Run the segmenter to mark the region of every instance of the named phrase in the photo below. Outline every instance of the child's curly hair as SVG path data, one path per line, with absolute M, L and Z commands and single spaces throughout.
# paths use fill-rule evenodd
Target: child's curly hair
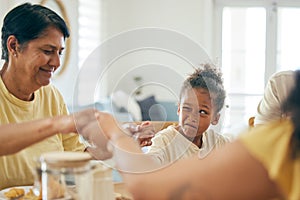
M 187 89 L 194 88 L 200 88 L 208 90 L 209 92 L 215 107 L 217 113 L 223 108 L 226 95 L 223 84 L 223 80 L 221 71 L 213 64 L 208 63 L 200 65 L 203 66 L 200 68 L 196 68 L 194 72 L 188 76 L 186 80 L 184 82 L 181 88 L 180 95 L 180 100 L 186 88 Z

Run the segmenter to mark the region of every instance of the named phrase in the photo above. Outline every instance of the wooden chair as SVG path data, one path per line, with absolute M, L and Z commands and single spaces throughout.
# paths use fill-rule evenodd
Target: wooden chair
M 166 128 L 171 125 L 178 125 L 178 122 L 176 121 L 151 121 L 151 122 L 154 126 L 154 128 L 157 132 Z
M 171 125 L 177 125 L 178 123 L 178 121 L 150 121 L 153 125 L 156 132 L 157 132 L 161 130 L 166 128 Z M 134 123 L 138 125 L 142 123 L 142 121 L 136 121 L 134 122 L 123 122 L 126 123 Z

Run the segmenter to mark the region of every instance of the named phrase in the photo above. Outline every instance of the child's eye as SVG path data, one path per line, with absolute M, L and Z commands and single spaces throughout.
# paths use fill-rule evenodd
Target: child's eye
M 191 110 L 191 108 L 186 106 L 183 106 L 182 109 L 187 111 L 190 110 Z
M 209 113 L 204 110 L 199 110 L 199 113 L 202 114 L 207 114 Z

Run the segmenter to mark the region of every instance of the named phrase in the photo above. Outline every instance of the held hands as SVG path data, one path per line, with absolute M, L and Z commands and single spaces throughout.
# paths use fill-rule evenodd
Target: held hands
M 127 123 L 122 125 L 123 128 L 129 131 L 133 138 L 139 142 L 139 144 L 141 147 L 153 145 L 151 140 L 154 136 L 155 134 L 155 130 L 153 125 L 149 121 L 145 121 L 147 122 L 144 122 L 139 125 L 137 125 L 133 123 Z
M 98 112 L 97 110 L 93 109 L 87 109 L 73 114 L 60 116 L 54 117 L 52 122 L 56 127 L 56 132 L 58 133 L 62 133 L 79 132 L 85 125 L 94 120 L 95 122 L 96 118 L 95 113 Z
M 155 134 L 155 130 L 153 126 L 150 122 L 144 122 L 139 125 L 132 123 L 121 125 L 111 114 L 94 110 L 90 110 L 78 113 L 74 115 L 77 131 L 91 146 L 87 149 L 96 159 L 106 159 L 111 157 L 112 155 L 111 151 L 107 148 L 109 140 L 113 142 L 117 140 L 121 137 L 131 137 L 137 141 L 140 146 L 148 146 L 152 144 L 151 139 Z
M 100 114 L 99 110 L 93 109 L 88 109 L 69 115 L 61 116 L 54 118 L 54 123 L 56 127 L 57 132 L 64 133 L 76 132 L 80 134 L 83 141 L 87 146 L 87 151 L 96 159 L 104 160 L 112 157 L 112 153 L 107 149 L 107 145 L 108 139 L 98 122 L 98 118 Z M 104 115 L 106 114 L 101 114 Z M 106 122 L 101 122 L 104 123 Z
M 112 153 L 107 147 L 108 141 L 109 139 L 105 133 L 106 129 L 102 129 L 106 127 L 104 127 L 98 122 L 100 115 L 107 115 L 96 110 L 88 110 L 85 112 L 81 112 L 74 115 L 77 131 L 82 137 L 84 143 L 89 145 L 88 146 L 87 151 L 96 159 L 100 160 L 104 160 L 112 157 Z M 111 124 L 112 127 L 116 125 Z M 104 125 L 107 122 L 103 122 Z

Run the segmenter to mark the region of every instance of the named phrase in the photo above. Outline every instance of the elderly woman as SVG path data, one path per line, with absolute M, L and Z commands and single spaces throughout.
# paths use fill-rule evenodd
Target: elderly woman
M 4 18 L 2 30 L 2 57 L 5 61 L 0 74 L 0 116 L 0 124 L 16 123 L 28 121 L 42 118 L 68 114 L 67 108 L 59 91 L 54 86 L 49 85 L 52 75 L 60 67 L 60 56 L 64 50 L 65 40 L 69 35 L 69 31 L 63 19 L 53 11 L 40 5 L 33 5 L 26 3 L 12 9 Z M 0 189 L 12 186 L 33 184 L 33 180 L 32 171 L 35 165 L 35 159 L 42 153 L 52 151 L 84 151 L 85 146 L 78 141 L 78 134 L 71 133 L 69 134 L 56 134 L 15 154 L 0 157 L 0 172 L 1 176 Z
M 0 189 L 12 186 L 33 184 L 33 180 L 32 171 L 35 166 L 35 160 L 42 153 L 52 151 L 83 151 L 86 149 L 97 159 L 106 159 L 110 153 L 101 152 L 85 146 L 79 142 L 78 134 L 72 133 L 66 134 L 62 127 L 56 128 L 63 123 L 61 118 L 50 119 L 52 117 L 68 114 L 67 108 L 59 91 L 53 86 L 49 84 L 53 73 L 60 67 L 60 56 L 64 49 L 65 43 L 65 39 L 69 37 L 69 31 L 63 19 L 51 10 L 40 5 L 34 5 L 26 3 L 11 10 L 4 19 L 2 30 L 2 58 L 5 62 L 0 73 L 0 125 L 12 123 L 28 122 L 27 124 L 19 124 L 14 128 L 19 130 L 23 127 L 26 132 L 22 137 L 32 137 L 32 140 L 24 139 L 24 145 L 19 144 L 22 138 L 15 136 L 6 136 L 13 130 L 11 125 L 2 127 L 7 133 L 1 133 L 6 135 L 2 137 L 15 139 L 16 148 L 8 145 L 10 149 L 6 151 L 2 150 L 2 155 L 13 153 L 23 148 L 20 152 L 10 155 L 0 157 L 0 175 L 1 173 Z M 132 134 L 137 134 L 141 146 L 150 145 L 154 132 L 152 125 L 146 122 L 138 126 L 134 125 L 128 126 L 127 130 Z M 54 127 L 46 125 L 37 126 L 38 121 L 28 123 L 29 121 L 36 120 L 47 117 L 49 120 L 39 121 L 42 123 L 51 121 L 57 123 Z M 28 131 L 30 127 L 27 125 L 32 125 L 33 134 L 45 134 L 45 136 L 28 135 Z M 34 143 L 39 141 L 47 136 L 47 139 L 35 144 Z M 30 144 L 34 144 L 27 148 L 24 147 Z

